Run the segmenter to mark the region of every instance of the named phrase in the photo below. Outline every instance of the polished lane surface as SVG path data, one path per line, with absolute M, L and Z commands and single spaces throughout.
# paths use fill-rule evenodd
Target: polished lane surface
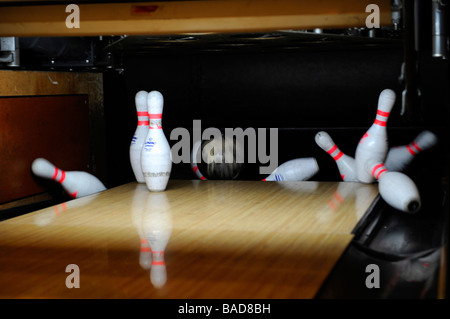
M 351 232 L 378 194 L 376 186 L 357 183 L 313 182 L 205 181 L 170 180 L 166 192 L 150 193 L 144 184 L 130 183 L 99 193 L 0 222 L 0 298 L 312 298 L 315 294 L 353 237 Z M 75 278 L 76 272 L 67 265 L 77 265 L 80 277 Z M 77 282 L 80 288 L 67 288 Z

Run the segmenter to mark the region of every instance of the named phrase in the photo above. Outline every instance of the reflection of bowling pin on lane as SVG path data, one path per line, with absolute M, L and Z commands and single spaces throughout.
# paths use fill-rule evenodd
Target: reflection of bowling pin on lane
M 43 158 L 36 158 L 32 164 L 32 171 L 36 176 L 54 180 L 61 184 L 65 191 L 73 198 L 78 198 L 106 190 L 106 188 L 101 181 L 94 176 L 84 171 L 69 171 L 67 172 L 60 169 L 55 166 L 47 160 Z
M 371 172 L 373 177 L 378 180 L 378 187 L 380 195 L 385 201 L 388 204 L 394 208 L 409 213 L 415 213 L 421 208 L 421 201 L 419 192 L 414 182 L 405 174 L 398 172 L 391 172 L 387 170 L 384 164 L 373 159 L 369 159 L 366 163 L 366 169 Z
M 402 171 L 409 165 L 416 155 L 432 147 L 437 144 L 437 139 L 436 135 L 429 131 L 423 131 L 408 145 L 392 147 L 389 151 L 385 163 L 386 168 L 391 171 Z
M 169 204 L 165 193 L 149 193 L 147 199 L 147 204 L 145 208 L 143 223 L 144 235 L 150 245 L 152 252 L 152 264 L 150 274 L 150 278 L 152 283 L 156 288 L 160 288 L 166 283 L 167 277 L 165 261 L 165 250 L 171 235 L 172 229 L 172 218 Z
M 149 124 L 148 113 L 147 100 L 148 92 L 144 91 L 139 91 L 135 97 L 135 102 L 137 113 L 137 127 L 135 131 L 134 135 L 131 141 L 130 150 L 130 161 L 136 180 L 140 183 L 146 183 L 142 172 L 141 161 L 141 151 L 145 142 L 148 132 Z
M 148 94 L 147 101 L 150 125 L 144 146 L 141 153 L 141 162 L 143 173 L 147 187 L 151 191 L 165 191 L 170 176 L 172 164 L 170 147 L 162 129 L 162 115 L 164 100 L 162 94 L 157 91 L 152 91 Z
M 337 146 L 332 139 L 328 133 L 321 131 L 316 134 L 315 137 L 316 144 L 329 154 L 335 161 L 338 167 L 341 177 L 345 181 L 358 181 L 356 175 L 355 164 L 355 160 L 351 157 L 343 153 Z
M 299 158 L 288 161 L 282 164 L 272 173 L 262 181 L 302 181 L 307 180 L 316 174 L 319 170 L 317 162 L 315 158 L 309 157 L 311 158 Z
M 366 161 L 370 158 L 380 162 L 384 162 L 388 151 L 388 139 L 386 125 L 388 119 L 396 98 L 395 92 L 389 89 L 385 89 L 379 95 L 377 111 L 376 117 L 373 124 L 366 132 L 360 140 L 355 153 L 355 161 L 357 177 L 360 182 L 367 183 L 374 182 L 374 178 L 371 176 L 371 172 L 366 170 Z
M 190 164 L 193 171 L 200 180 L 207 180 L 200 171 L 196 159 L 198 155 L 200 146 L 201 146 L 202 142 L 202 140 L 197 140 L 193 145 L 192 151 L 190 156 L 191 160 L 191 162 Z
M 57 217 L 62 215 L 65 211 L 73 208 L 86 206 L 96 199 L 98 192 L 88 197 L 79 198 L 78 200 L 74 201 L 63 202 L 63 203 L 52 206 L 45 209 L 41 210 L 34 215 L 34 221 L 36 225 L 41 226 L 45 226 L 49 224 Z
M 139 236 L 140 242 L 140 252 L 139 263 L 142 268 L 148 270 L 151 268 L 152 258 L 150 245 L 145 237 L 145 233 L 143 224 L 146 212 L 146 207 L 145 207 L 148 195 L 149 195 L 148 191 L 145 185 L 139 184 L 137 186 L 132 200 L 131 207 L 132 220 L 135 227 Z

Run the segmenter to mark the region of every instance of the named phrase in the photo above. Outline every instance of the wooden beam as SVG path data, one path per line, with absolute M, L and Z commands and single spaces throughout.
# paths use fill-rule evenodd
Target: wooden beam
M 80 28 L 67 28 L 66 19 L 72 12 L 66 12 L 66 4 L 30 6 L 0 6 L 0 36 L 81 36 L 167 34 L 218 32 L 250 32 L 293 29 L 363 27 L 370 12 L 366 12 L 366 5 L 373 3 L 377 4 L 380 10 L 380 25 L 391 25 L 390 0 L 348 0 L 344 1 L 326 0 L 309 1 L 305 0 L 252 0 L 246 1 L 236 0 L 220 1 L 183 1 L 94 4 L 79 4 Z

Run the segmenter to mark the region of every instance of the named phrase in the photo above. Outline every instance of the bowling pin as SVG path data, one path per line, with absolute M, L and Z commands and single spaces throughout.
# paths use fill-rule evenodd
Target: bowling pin
M 267 177 L 262 181 L 303 181 L 307 180 L 316 174 L 319 170 L 317 162 L 315 158 L 309 157 L 311 158 L 299 158 L 288 161 L 282 164 L 273 172 Z
M 356 174 L 355 166 L 355 162 L 354 158 L 349 156 L 345 154 L 339 149 L 330 136 L 327 132 L 321 131 L 316 134 L 315 137 L 316 144 L 329 154 L 335 161 L 343 181 L 358 181 Z
M 191 164 L 191 168 L 197 177 L 201 180 L 207 180 L 200 171 L 198 165 L 195 160 L 199 151 L 199 149 L 202 143 L 202 140 L 197 140 L 193 145 L 192 151 L 190 155 L 191 161 L 190 166 Z
M 411 163 L 415 156 L 424 151 L 432 147 L 437 144 L 437 139 L 436 135 L 429 131 L 423 131 L 408 145 L 392 147 L 389 151 L 385 163 L 386 168 L 391 171 L 403 171 Z
M 67 172 L 58 168 L 44 158 L 36 158 L 32 164 L 32 172 L 39 177 L 50 179 L 57 181 L 72 198 L 78 198 L 86 196 L 106 190 L 106 188 L 100 180 L 94 176 L 84 171 L 69 171 Z
M 414 182 L 406 175 L 400 172 L 392 172 L 387 169 L 384 164 L 374 159 L 368 159 L 366 162 L 366 168 L 377 181 L 378 179 L 378 187 L 380 195 L 384 200 L 388 204 L 394 208 L 409 213 L 415 213 L 421 208 L 421 201 L 419 192 Z
M 396 98 L 395 92 L 389 89 L 385 89 L 379 95 L 377 111 L 376 117 L 374 122 L 370 128 L 366 132 L 360 140 L 355 152 L 355 161 L 357 178 L 360 182 L 367 183 L 371 183 L 375 181 L 370 171 L 366 171 L 366 161 L 370 158 L 380 162 L 384 162 L 388 151 L 388 139 L 386 125 L 388 119 Z
M 148 95 L 147 102 L 149 117 L 149 129 L 147 134 L 145 143 L 142 149 L 141 156 L 141 164 L 144 177 L 147 187 L 151 191 L 163 191 L 166 189 L 170 175 L 172 166 L 171 151 L 169 144 L 164 134 L 162 127 L 162 116 L 164 100 L 162 94 L 157 91 L 151 91 Z
M 141 152 L 147 136 L 149 127 L 147 100 L 148 92 L 144 91 L 139 91 L 135 97 L 135 102 L 137 113 L 137 127 L 134 134 L 133 139 L 132 137 L 129 153 L 130 151 L 130 162 L 137 182 L 141 183 L 145 183 L 141 165 Z
M 173 226 L 172 215 L 170 207 L 165 193 L 150 193 L 147 198 L 146 210 L 144 214 L 143 222 L 144 236 L 149 244 L 152 252 L 152 262 L 150 272 L 150 279 L 153 285 L 157 288 L 161 288 L 167 282 L 167 274 L 165 262 L 165 250 L 171 235 Z

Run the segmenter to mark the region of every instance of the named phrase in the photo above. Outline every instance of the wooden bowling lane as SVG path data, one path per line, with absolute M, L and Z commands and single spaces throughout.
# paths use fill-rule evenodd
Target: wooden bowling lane
M 150 193 L 143 184 L 131 183 L 1 222 L 0 228 L 0 298 L 312 298 L 352 238 L 351 232 L 377 195 L 376 186 L 356 183 L 227 181 L 182 181 L 170 180 L 166 192 Z M 80 270 L 80 288 L 66 288 L 66 279 L 71 273 L 65 271 L 68 264 L 76 264 Z M 145 243 L 141 248 L 141 238 L 149 239 L 155 251 L 165 251 L 164 255 L 152 256 Z

